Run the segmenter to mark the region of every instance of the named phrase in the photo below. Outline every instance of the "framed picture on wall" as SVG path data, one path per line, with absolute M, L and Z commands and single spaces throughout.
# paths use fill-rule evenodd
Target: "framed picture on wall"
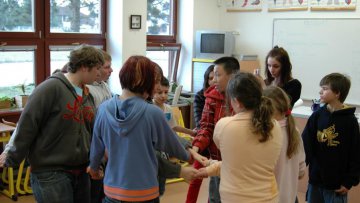
M 131 15 L 130 18 L 130 29 L 141 29 L 141 15 Z

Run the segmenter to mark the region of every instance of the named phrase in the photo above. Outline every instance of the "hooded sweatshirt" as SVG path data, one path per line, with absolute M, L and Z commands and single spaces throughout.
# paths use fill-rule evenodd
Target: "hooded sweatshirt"
M 88 156 L 90 148 L 90 144 L 94 117 L 94 102 L 86 87 L 85 87 L 82 98 L 77 95 L 73 86 L 62 73 L 57 73 L 50 77 L 36 88 L 30 96 L 28 102 L 23 111 L 19 120 L 15 134 L 14 144 L 7 153 L 6 165 L 11 166 L 18 164 L 27 156 L 33 172 L 59 170 L 85 169 L 89 162 Z
M 327 104 L 311 115 L 302 134 L 306 156 L 306 162 L 309 166 L 309 183 L 327 189 L 332 190 L 339 189 L 341 185 L 342 185 L 349 189 L 359 183 L 360 167 L 360 140 L 359 125 L 354 114 L 356 108 L 352 107 L 348 107 L 332 112 L 327 109 Z
M 105 173 L 104 182 L 104 190 L 107 197 L 123 201 L 145 201 L 154 199 L 159 196 L 158 179 L 157 181 L 158 169 L 158 165 L 155 150 L 163 151 L 182 160 L 189 160 L 189 155 L 179 142 L 175 134 L 167 123 L 164 113 L 156 106 L 148 103 L 143 99 L 136 96 L 121 101 L 117 95 L 101 104 L 98 110 L 94 128 L 94 133 L 91 146 L 90 159 L 90 167 L 96 171 L 99 167 L 100 163 L 106 149 L 109 157 Z
M 216 160 L 221 160 L 221 155 L 219 150 L 215 144 L 213 140 L 213 134 L 214 128 L 217 122 L 222 118 L 230 114 L 231 115 L 233 111 L 231 107 L 226 107 L 225 95 L 219 92 L 215 87 L 216 86 L 211 86 L 206 90 L 204 94 L 206 98 L 205 103 L 200 122 L 200 128 L 198 131 L 196 136 L 193 141 L 193 146 L 199 147 L 199 151 L 201 152 L 208 149 L 210 154 L 211 159 Z

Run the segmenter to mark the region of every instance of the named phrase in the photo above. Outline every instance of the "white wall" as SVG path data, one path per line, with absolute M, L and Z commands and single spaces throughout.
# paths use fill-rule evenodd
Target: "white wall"
M 238 31 L 240 35 L 236 35 L 236 39 L 235 54 L 257 54 L 259 58 L 262 70 L 264 67 L 264 59 L 267 53 L 272 47 L 272 24 L 274 18 L 360 18 L 359 3 L 358 1 L 356 11 L 323 11 L 319 12 L 309 11 L 298 11 L 268 12 L 265 0 L 262 12 L 226 12 L 225 4 L 226 0 L 178 0 L 178 7 L 179 11 L 178 16 L 178 42 L 182 43 L 182 48 L 179 65 L 178 79 L 179 83 L 183 85 L 185 90 L 191 90 L 191 61 L 194 55 L 194 38 L 196 30 L 201 30 L 208 29 L 230 31 Z M 114 92 L 120 92 L 120 87 L 118 77 L 118 73 L 122 64 L 130 55 L 137 54 L 145 55 L 146 47 L 146 0 L 108 0 L 108 42 L 108 50 L 113 57 L 113 65 L 114 71 L 110 80 L 110 86 Z M 131 14 L 138 14 L 142 15 L 142 29 L 134 31 L 129 29 L 129 18 Z
M 117 93 L 121 93 L 121 88 L 119 80 L 119 72 L 122 66 L 126 59 L 133 55 L 145 55 L 146 51 L 146 27 L 147 7 L 146 0 L 108 0 L 107 11 L 108 9 L 107 24 L 107 50 L 112 57 L 113 60 L 112 63 L 113 72 L 110 78 L 109 83 L 112 92 Z M 141 29 L 132 30 L 129 25 L 130 21 L 130 15 L 142 15 L 142 22 Z
M 193 0 L 193 22 L 192 39 L 188 39 L 190 30 L 184 30 L 181 26 L 179 29 L 179 40 L 188 42 L 192 40 L 194 44 L 194 34 L 196 30 L 207 29 L 217 29 L 227 31 L 238 31 L 240 34 L 235 36 L 236 39 L 235 54 L 257 54 L 263 71 L 264 68 L 264 60 L 268 52 L 272 47 L 273 18 L 360 18 L 359 1 L 357 3 L 357 11 L 309 11 L 298 11 L 268 12 L 267 9 L 267 1 L 264 1 L 262 12 L 226 12 L 225 4 L 226 0 Z M 187 53 L 181 53 L 183 58 L 181 60 L 179 71 L 179 82 L 184 85 L 184 90 L 190 90 L 191 78 L 189 77 L 191 74 L 191 61 L 194 51 L 194 47 L 187 44 Z M 180 13 L 184 13 L 184 10 L 180 10 Z M 185 20 L 180 17 L 179 21 Z
M 220 25 L 220 29 L 227 30 L 237 30 L 241 34 L 236 37 L 236 50 L 242 54 L 257 54 L 259 57 L 261 68 L 264 69 L 265 58 L 268 52 L 272 47 L 273 18 L 360 18 L 359 4 L 358 0 L 356 11 L 324 11 L 318 12 L 307 10 L 309 11 L 297 11 L 275 12 L 268 12 L 267 9 L 266 1 L 262 1 L 265 3 L 261 12 L 226 12 L 226 9 L 224 5 L 219 9 L 221 14 L 220 15 L 221 22 L 227 22 Z
M 194 56 L 194 44 L 195 34 L 196 30 L 208 30 L 210 29 L 215 30 L 220 29 L 221 20 L 220 16 L 222 11 L 218 8 L 217 0 L 178 0 L 179 7 L 178 18 L 178 42 L 182 44 L 182 48 L 179 65 L 178 74 L 178 78 L 179 84 L 183 84 L 183 90 L 191 91 L 191 71 L 192 65 L 191 61 Z

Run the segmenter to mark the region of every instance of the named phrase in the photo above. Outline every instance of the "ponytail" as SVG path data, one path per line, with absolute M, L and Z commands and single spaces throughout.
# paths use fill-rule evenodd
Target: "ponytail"
M 296 129 L 295 120 L 291 114 L 290 113 L 287 117 L 288 126 L 287 127 L 288 135 L 289 140 L 287 148 L 287 156 L 289 159 L 298 152 L 299 147 L 301 142 L 300 135 L 299 131 Z
M 264 142 L 268 141 L 271 137 L 271 132 L 274 126 L 273 119 L 272 120 L 274 110 L 270 98 L 263 96 L 262 95 L 263 88 L 258 80 L 253 74 L 247 73 L 236 73 L 228 83 L 227 89 L 227 93 L 228 97 L 232 99 L 236 99 L 241 102 L 245 109 L 253 111 L 253 116 L 251 120 L 252 126 L 252 130 L 255 135 L 260 135 L 259 142 Z
M 288 145 L 282 147 L 287 147 L 287 153 L 286 151 L 287 156 L 289 159 L 298 152 L 299 147 L 301 141 L 299 132 L 296 128 L 295 121 L 289 109 L 291 108 L 290 100 L 288 96 L 281 88 L 274 86 L 269 86 L 264 89 L 263 94 L 265 96 L 272 100 L 273 105 L 275 110 L 279 113 L 285 115 L 287 120 L 287 127 Z
M 261 101 L 258 107 L 254 109 L 253 118 L 252 117 L 253 132 L 256 134 L 260 134 L 261 136 L 262 137 L 258 140 L 261 142 L 265 142 L 271 138 L 271 130 L 273 129 L 274 125 L 272 117 L 273 115 L 274 110 L 270 99 L 262 95 L 261 100 Z

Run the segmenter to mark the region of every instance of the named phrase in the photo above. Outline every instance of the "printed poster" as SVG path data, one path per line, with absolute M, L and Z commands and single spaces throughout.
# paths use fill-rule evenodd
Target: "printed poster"
M 227 0 L 226 3 L 226 7 L 228 12 L 242 12 L 261 11 L 262 9 L 262 0 Z

